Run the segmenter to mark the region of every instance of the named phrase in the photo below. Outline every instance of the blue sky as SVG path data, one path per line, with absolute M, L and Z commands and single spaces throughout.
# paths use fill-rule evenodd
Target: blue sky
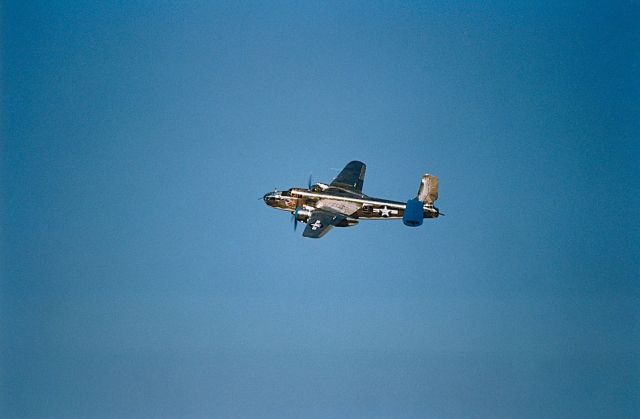
M 2 241 L 2 415 L 8 417 L 470 417 L 628 417 L 640 415 L 639 184 L 638 4 L 629 2 L 443 4 L 422 2 L 332 2 L 214 3 L 130 2 L 106 4 L 54 2 L 39 5 L 8 2 L 2 8 Z M 396 222 L 364 222 L 352 229 L 334 229 L 321 240 L 308 240 L 293 232 L 288 214 L 268 209 L 259 198 L 267 191 L 305 185 L 309 174 L 328 183 L 345 163 L 356 158 L 368 164 L 364 193 L 397 200 L 413 198 L 425 171 L 440 176 L 440 209 L 448 215 L 413 229 Z

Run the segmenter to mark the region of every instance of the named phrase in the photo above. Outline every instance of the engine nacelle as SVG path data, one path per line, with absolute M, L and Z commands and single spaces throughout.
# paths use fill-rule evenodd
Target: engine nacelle
M 322 183 L 315 183 L 311 188 L 312 191 L 315 192 L 321 192 L 329 188 L 329 185 Z
M 405 211 L 403 217 L 403 222 L 406 226 L 415 227 L 422 225 L 423 221 L 423 202 L 417 199 L 411 199 L 407 201 Z
M 349 218 L 347 218 L 340 222 L 341 223 L 334 225 L 337 227 L 350 227 L 358 224 L 358 220 L 353 219 Z
M 307 223 L 309 218 L 311 215 L 311 211 L 301 208 L 297 208 L 296 210 L 292 212 L 292 214 L 297 220 L 302 222 Z

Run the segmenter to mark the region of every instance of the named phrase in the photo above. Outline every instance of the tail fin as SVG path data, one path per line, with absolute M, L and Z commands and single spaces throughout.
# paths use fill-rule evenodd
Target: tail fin
M 428 205 L 433 205 L 438 198 L 438 177 L 427 174 L 425 174 L 422 178 L 419 190 L 416 199 L 417 199 Z

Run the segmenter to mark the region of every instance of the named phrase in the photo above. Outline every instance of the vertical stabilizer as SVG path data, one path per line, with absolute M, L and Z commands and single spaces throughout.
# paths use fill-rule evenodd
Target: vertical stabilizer
M 416 197 L 418 200 L 428 205 L 433 205 L 438 198 L 438 177 L 427 174 L 425 174 L 422 178 L 418 194 Z

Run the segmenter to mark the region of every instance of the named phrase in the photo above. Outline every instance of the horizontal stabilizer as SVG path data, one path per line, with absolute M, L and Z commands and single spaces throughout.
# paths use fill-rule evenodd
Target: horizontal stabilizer
M 438 198 L 438 177 L 427 174 L 425 174 L 422 178 L 421 184 L 416 199 L 428 205 L 433 205 Z

